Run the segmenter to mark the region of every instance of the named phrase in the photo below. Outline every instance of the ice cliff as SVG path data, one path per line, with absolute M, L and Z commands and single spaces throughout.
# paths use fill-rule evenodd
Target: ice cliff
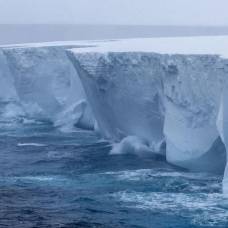
M 225 85 L 221 96 L 220 107 L 219 112 L 217 120 L 217 125 L 221 138 L 225 145 L 227 150 L 228 146 L 228 99 L 227 101 L 228 93 L 228 86 L 226 83 Z M 224 174 L 223 183 L 223 191 L 227 196 L 228 194 L 228 161 L 227 163 Z
M 171 38 L 128 40 L 124 40 L 111 43 L 105 43 L 94 48 L 76 49 L 70 50 L 68 54 L 80 77 L 100 130 L 103 136 L 114 142 L 113 153 L 123 152 L 130 149 L 139 152 L 145 149 L 160 153 L 165 151 L 167 162 L 195 171 L 202 171 L 223 172 L 226 164 L 226 154 L 224 144 L 228 147 L 228 134 L 227 115 L 228 103 L 226 102 L 228 69 L 228 37 L 197 37 L 195 38 Z M 224 180 L 224 192 L 228 192 L 228 172 L 226 170 Z
M 95 122 L 90 108 L 86 100 L 86 96 L 82 87 L 81 82 L 74 68 L 66 55 L 65 49 L 78 46 L 64 45 L 64 44 L 57 46 L 52 44 L 44 46 L 30 46 L 6 47 L 1 49 L 0 54 L 1 62 L 2 66 L 0 70 L 1 93 L 0 98 L 5 101 L 6 99 L 5 95 L 12 97 L 17 105 L 17 108 L 11 111 L 16 117 L 20 116 L 24 116 L 27 118 L 46 120 L 51 122 L 65 130 L 70 130 L 74 125 L 88 129 L 93 129 Z
M 95 129 L 113 144 L 111 154 L 126 153 L 146 154 L 154 152 L 164 154 L 168 162 L 195 171 L 224 172 L 223 189 L 228 195 L 228 167 L 226 158 L 228 149 L 228 87 L 227 83 L 228 75 L 228 37 L 191 37 L 187 38 L 172 38 L 134 39 L 114 41 L 84 43 L 82 48 L 80 42 L 48 44 L 39 44 L 19 46 L 0 47 L 0 120 L 24 118 L 47 120 L 64 130 L 77 126 L 86 129 Z

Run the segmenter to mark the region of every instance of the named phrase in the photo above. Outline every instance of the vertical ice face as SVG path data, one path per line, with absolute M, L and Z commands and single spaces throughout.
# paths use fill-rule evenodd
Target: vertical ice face
M 100 129 L 104 137 L 108 138 L 114 141 L 118 141 L 129 135 L 139 137 L 146 141 L 151 147 L 155 148 L 160 145 L 163 140 L 163 117 L 161 101 L 162 94 L 162 67 L 156 55 L 153 56 L 144 54 L 118 53 L 114 54 L 110 53 L 106 55 L 92 53 L 87 56 L 78 54 L 75 60 L 73 54 L 69 54 L 80 76 Z
M 14 99 L 14 101 L 17 97 L 17 95 L 15 89 L 13 85 L 13 79 L 11 74 L 10 73 L 8 66 L 7 61 L 4 54 L 3 53 L 2 49 L 0 49 L 0 101 L 10 100 Z
M 7 57 L 9 66 L 14 77 L 15 85 L 20 99 L 25 105 L 30 106 L 31 109 L 28 108 L 28 112 L 32 111 L 32 106 L 36 105 L 39 110 L 46 116 L 52 116 L 60 111 L 60 99 L 58 102 L 58 93 L 61 93 L 62 88 L 58 86 L 58 82 L 62 81 L 62 85 L 66 86 L 70 83 L 68 75 L 73 74 L 66 67 L 66 63 L 64 63 L 64 55 L 54 48 L 49 49 L 47 48 L 17 48 L 15 49 L 9 49 L 3 50 Z
M 165 134 L 166 150 L 166 157 L 168 162 L 191 170 L 200 171 L 224 172 L 226 156 L 225 149 L 216 126 L 216 120 L 219 108 L 221 90 L 223 86 L 223 82 L 227 75 L 225 67 L 225 60 L 215 55 L 173 55 L 149 53 L 131 52 L 96 52 L 98 53 L 88 52 L 79 53 L 71 51 L 69 55 L 79 74 L 97 120 L 100 129 L 105 137 L 121 143 L 115 145 L 112 152 L 117 153 L 125 148 L 133 148 L 134 151 L 138 151 L 148 145 L 155 151 L 161 143 Z
M 228 95 L 228 91 L 227 86 L 225 86 L 221 97 L 221 100 L 219 112 L 217 120 L 217 124 L 218 130 L 223 141 L 226 147 L 226 150 L 228 150 L 228 101 L 227 99 Z M 224 174 L 223 183 L 223 190 L 224 194 L 228 195 L 228 163 L 226 162 L 226 166 Z M 226 161 L 227 161 L 228 154 L 227 156 L 226 154 Z
M 176 165 L 195 170 L 217 171 L 219 170 L 223 171 L 225 154 L 224 148 L 221 144 L 221 140 L 218 139 L 219 135 L 216 126 L 216 119 L 219 107 L 220 93 L 222 86 L 222 80 L 225 76 L 225 72 L 221 67 L 224 61 L 217 56 L 190 55 L 188 56 L 174 55 L 168 57 L 165 61 L 166 76 L 164 80 L 165 108 L 166 111 L 165 116 L 164 133 L 166 137 L 166 153 L 167 161 Z M 216 162 L 211 163 L 212 159 Z
M 3 53 L 2 49 L 0 49 L 0 122 L 3 123 L 15 122 L 18 116 L 22 116 L 24 114 L 22 109 L 19 103 L 18 97 L 14 86 L 13 78 L 8 67 L 7 61 L 4 54 Z
M 223 171 L 226 163 L 226 156 L 224 144 L 228 148 L 228 105 L 227 101 L 228 92 L 227 88 L 228 64 L 227 60 L 215 55 L 200 55 L 197 48 L 196 53 L 191 55 L 186 53 L 178 54 L 157 54 L 152 52 L 128 51 L 118 52 L 106 51 L 106 48 L 93 52 L 89 49 L 77 53 L 77 49 L 66 53 L 67 46 L 27 47 L 4 48 L 0 53 L 0 105 L 7 104 L 4 108 L 8 114 L 17 113 L 37 118 L 45 118 L 52 121 L 55 125 L 67 130 L 75 125 L 87 129 L 99 129 L 100 133 L 114 143 L 113 154 L 134 152 L 138 154 L 154 152 L 161 152 L 160 148 L 164 141 L 166 142 L 166 157 L 168 162 L 196 171 Z M 223 184 L 224 192 L 228 194 L 228 168 L 226 168 Z M 16 102 L 21 103 L 25 113 Z M 151 49 L 157 48 L 157 44 L 161 45 L 160 41 Z M 0 106 L 0 119 L 2 114 L 2 106 Z M 96 122 L 91 114 L 95 114 Z M 14 104 L 7 101 L 14 100 Z M 135 48 L 141 48 L 137 44 Z
M 27 114 L 32 117 L 48 119 L 58 125 L 70 124 L 73 125 L 80 122 L 84 115 L 90 115 L 91 119 L 93 119 L 90 109 L 86 101 L 83 107 L 76 107 L 79 103 L 85 101 L 85 94 L 77 74 L 74 68 L 66 55 L 64 46 L 60 46 L 56 47 L 36 47 L 14 48 L 8 48 L 3 50 L 7 58 L 8 64 L 14 78 L 15 87 L 20 100 Z M 93 120 L 86 124 L 91 125 Z M 85 126 L 91 128 L 94 126 Z

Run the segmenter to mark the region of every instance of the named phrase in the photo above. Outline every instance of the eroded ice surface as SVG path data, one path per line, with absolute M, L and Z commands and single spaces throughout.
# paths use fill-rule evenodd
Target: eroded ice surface
M 227 146 L 228 141 L 226 137 L 228 129 L 226 118 L 226 98 L 228 67 L 228 37 L 222 36 L 220 37 L 203 37 L 135 39 L 99 42 L 76 42 L 26 45 L 2 47 L 0 55 L 1 64 L 0 75 L 0 81 L 4 88 L 0 93 L 4 106 L 1 110 L 1 114 L 5 112 L 10 119 L 15 113 L 20 116 L 29 116 L 35 118 L 46 118 L 65 131 L 75 125 L 88 129 L 94 128 L 104 137 L 110 140 L 114 145 L 112 150 L 113 154 L 132 151 L 137 154 L 141 152 L 156 152 L 166 154 L 167 161 L 176 165 L 193 170 L 197 170 L 223 172 L 226 162 L 226 156 L 224 144 Z M 224 193 L 227 189 L 228 175 L 225 171 L 224 184 Z M 90 46 L 81 48 L 80 44 Z M 66 53 L 66 49 L 73 49 Z
M 93 67 L 87 58 L 87 56 L 81 56 L 81 62 L 89 72 L 89 74 L 81 68 L 76 67 L 81 78 L 87 95 L 97 120 L 100 129 L 105 137 L 115 141 L 118 141 L 129 135 L 136 136 L 145 140 L 155 149 L 163 142 L 164 138 L 162 130 L 164 120 L 160 97 L 162 85 L 161 76 L 161 66 L 156 57 L 145 56 L 145 58 L 149 58 L 149 61 L 145 61 L 140 54 L 136 56 L 128 53 L 117 55 L 111 55 L 107 58 L 99 54 L 94 57 L 99 60 L 97 67 Z M 151 68 L 151 63 L 155 67 Z
M 228 37 L 190 37 L 188 38 L 164 38 L 123 40 L 115 42 L 107 42 L 90 48 L 70 50 L 69 55 L 77 70 L 81 79 L 99 126 L 104 136 L 118 141 L 123 140 L 118 146 L 121 150 L 129 141 L 124 137 L 129 136 L 138 137 L 139 141 L 146 140 L 148 147 L 159 150 L 164 139 L 166 143 L 166 157 L 168 162 L 193 170 L 215 171 L 219 172 L 223 171 L 226 161 L 225 148 L 220 137 L 222 132 L 217 130 L 216 121 L 221 101 L 221 94 L 225 87 L 228 74 Z M 138 143 L 132 143 L 138 148 Z M 224 128 L 224 120 L 221 124 Z
M 4 81 L 0 88 L 3 88 L 2 93 L 0 97 L 2 98 L 4 94 L 12 94 L 14 91 L 21 107 L 21 111 L 20 115 L 35 119 L 47 120 L 52 122 L 57 126 L 65 130 L 69 130 L 76 125 L 88 129 L 93 129 L 94 123 L 92 112 L 86 100 L 86 96 L 82 87 L 81 82 L 75 70 L 66 55 L 65 49 L 73 46 L 70 45 L 64 46 L 64 44 L 55 46 L 54 44 L 46 45 L 41 46 L 33 45 L 17 46 L 19 47 L 12 46 L 2 48 L 1 55 L 4 60 L 4 65 L 7 70 L 3 70 L 9 74 L 4 77 L 0 77 L 1 82 Z M 13 91 L 9 93 L 9 88 Z M 6 91 L 4 93 L 4 87 Z M 74 45 L 73 47 L 78 47 Z

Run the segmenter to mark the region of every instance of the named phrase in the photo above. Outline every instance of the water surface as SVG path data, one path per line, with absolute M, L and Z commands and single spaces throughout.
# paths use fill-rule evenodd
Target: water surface
M 103 227 L 112 228 L 125 227 L 129 228 L 174 227 L 228 227 L 228 201 L 224 199 L 221 193 L 221 184 L 222 176 L 203 173 L 190 173 L 167 164 L 163 158 L 158 156 L 114 155 L 109 155 L 110 145 L 106 142 L 101 140 L 92 132 L 78 130 L 72 133 L 62 133 L 57 130 L 47 123 L 41 123 L 22 126 L 7 128 L 1 127 L 0 140 L 0 227 L 86 227 Z

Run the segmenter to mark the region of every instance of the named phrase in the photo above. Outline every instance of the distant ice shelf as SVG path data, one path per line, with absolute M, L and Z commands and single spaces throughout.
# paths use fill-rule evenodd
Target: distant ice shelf
M 153 152 L 165 155 L 168 162 L 195 171 L 223 172 L 227 163 L 226 156 L 226 147 L 228 147 L 228 104 L 227 100 L 228 92 L 228 36 L 216 36 L 212 37 L 190 37 L 134 39 L 107 41 L 60 42 L 4 46 L 0 47 L 0 118 L 15 118 L 19 116 L 49 120 L 56 126 L 64 130 L 69 130 L 75 126 L 87 129 L 95 129 L 103 137 L 109 140 L 113 145 L 112 154 L 127 153 L 147 154 Z M 223 183 L 223 192 L 228 194 L 228 168 L 226 168 Z

